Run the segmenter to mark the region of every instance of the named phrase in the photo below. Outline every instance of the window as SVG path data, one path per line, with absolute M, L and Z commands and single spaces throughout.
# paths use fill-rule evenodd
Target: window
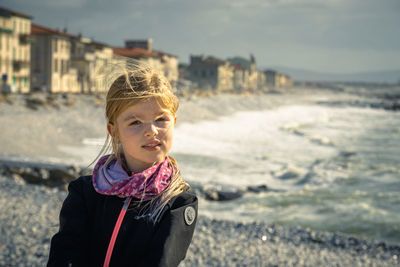
M 54 61 L 54 72 L 58 72 L 58 61 L 56 58 Z

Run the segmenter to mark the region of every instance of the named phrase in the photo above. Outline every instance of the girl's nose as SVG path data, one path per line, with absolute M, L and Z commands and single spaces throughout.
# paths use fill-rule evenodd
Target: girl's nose
M 158 130 L 156 126 L 152 123 L 148 123 L 148 125 L 145 129 L 145 136 L 148 137 L 156 136 L 158 134 Z

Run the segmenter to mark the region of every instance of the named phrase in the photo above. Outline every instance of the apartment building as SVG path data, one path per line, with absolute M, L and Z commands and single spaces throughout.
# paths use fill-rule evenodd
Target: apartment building
M 274 70 L 268 70 L 264 71 L 267 86 L 270 88 L 276 89 L 284 87 L 289 87 L 293 86 L 293 81 L 290 76 L 280 73 Z
M 30 63 L 31 53 L 30 48 L 32 40 L 30 35 L 31 31 L 31 16 L 25 14 L 0 7 L 0 69 L 1 81 L 0 86 L 3 91 L 26 93 L 30 91 Z
M 104 85 L 104 81 L 99 78 L 101 68 L 110 62 L 113 57 L 113 50 L 110 46 L 97 42 L 91 40 L 91 39 L 78 36 L 70 38 L 71 44 L 71 66 L 77 70 L 79 89 L 81 93 L 101 93 L 106 91 L 107 89 Z
M 244 57 L 239 57 L 229 58 L 228 60 L 231 64 L 235 64 L 240 66 L 246 69 L 248 73 L 248 77 L 247 77 L 245 82 L 247 85 L 247 90 L 255 90 L 259 88 L 260 87 L 258 83 L 259 82 L 258 77 L 258 71 L 256 68 L 254 55 L 253 57 L 251 54 L 250 59 L 242 58 Z
M 32 58 L 31 56 L 31 85 L 33 90 L 49 91 L 53 93 L 70 92 L 76 93 L 80 92 L 80 87 L 78 83 L 78 73 L 76 69 L 71 67 L 71 38 L 75 38 L 75 36 L 66 32 L 48 28 L 37 24 L 32 24 L 32 34 L 35 40 L 35 41 L 31 47 Z
M 151 51 L 141 48 L 122 48 L 115 47 L 113 50 L 114 55 L 120 60 L 124 58 L 127 60 L 130 58 L 144 62 L 151 66 L 162 73 L 164 68 L 162 62 L 161 57 L 157 54 Z
M 152 64 L 155 64 L 154 58 L 158 58 L 161 62 L 159 69 L 166 77 L 170 82 L 172 86 L 176 85 L 179 77 L 178 58 L 174 55 L 153 49 L 153 45 L 152 39 L 147 39 L 143 40 L 125 40 L 125 49 L 134 49 L 139 48 L 151 53 L 151 57 L 149 53 L 143 53 L 142 56 L 135 56 L 141 60 L 148 61 L 152 58 L 153 60 Z M 137 52 L 141 50 L 137 50 L 136 54 Z
M 236 90 L 240 90 L 239 91 L 248 89 L 249 74 L 248 70 L 240 65 L 231 63 L 231 64 L 233 68 L 234 75 L 233 76 L 233 85 Z
M 161 51 L 153 50 L 153 54 L 154 53 L 160 57 L 162 65 L 162 70 L 165 76 L 170 82 L 173 87 L 177 84 L 179 77 L 179 68 L 178 66 L 179 64 L 177 56 L 167 53 Z
M 234 87 L 233 82 L 234 74 L 234 70 L 231 64 L 227 61 L 219 59 L 214 57 L 196 56 L 191 55 L 190 60 L 190 64 L 188 68 L 190 72 L 190 80 L 198 85 L 199 88 L 208 89 L 213 89 L 221 91 L 232 90 Z

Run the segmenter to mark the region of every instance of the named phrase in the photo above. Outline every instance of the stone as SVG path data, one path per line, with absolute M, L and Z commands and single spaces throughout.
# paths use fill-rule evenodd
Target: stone
M 266 192 L 269 190 L 268 186 L 266 185 L 257 185 L 255 186 L 249 186 L 247 187 L 247 191 L 255 193 Z
M 227 201 L 236 199 L 242 197 L 243 194 L 239 191 L 219 191 L 212 189 L 206 189 L 205 191 L 204 189 L 205 197 L 207 200 L 216 201 Z

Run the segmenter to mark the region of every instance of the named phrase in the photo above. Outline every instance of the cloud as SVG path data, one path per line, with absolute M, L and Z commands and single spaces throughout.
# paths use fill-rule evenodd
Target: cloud
M 200 1 L 188 0 L 72 0 L 68 1 L 40 0 L 33 1 L 25 0 L 2 0 L 2 5 L 34 16 L 34 22 L 53 27 L 63 28 L 68 20 L 68 29 L 73 33 L 82 32 L 84 36 L 93 37 L 99 41 L 115 45 L 123 45 L 123 40 L 130 38 L 153 38 L 155 48 L 179 55 L 184 61 L 190 53 L 198 53 L 213 54 L 218 57 L 232 56 L 239 54 L 247 56 L 249 52 L 254 52 L 259 59 L 267 64 L 272 60 L 278 61 L 283 58 L 296 64 L 314 64 L 322 68 L 319 58 L 331 58 L 330 62 L 336 62 L 339 55 L 354 55 L 351 60 L 361 62 L 376 69 L 376 64 L 384 65 L 384 60 L 378 60 L 379 56 L 389 61 L 387 65 L 400 64 L 395 55 L 400 53 L 400 36 L 396 35 L 400 21 L 400 0 L 384 0 L 380 1 L 370 0 L 245 0 L 204 0 Z M 362 57 L 369 54 L 374 54 L 369 63 Z M 343 68 L 336 63 L 325 68 Z M 299 53 L 308 55 L 309 59 L 300 58 Z
M 15 0 L 11 1 L 14 5 L 16 5 L 20 6 L 20 5 L 33 7 L 35 6 L 39 6 L 43 8 L 77 8 L 85 6 L 90 0 L 37 0 L 33 1 L 21 0 Z M 10 0 L 5 0 L 6 6 L 8 1 L 9 3 L 10 1 Z

